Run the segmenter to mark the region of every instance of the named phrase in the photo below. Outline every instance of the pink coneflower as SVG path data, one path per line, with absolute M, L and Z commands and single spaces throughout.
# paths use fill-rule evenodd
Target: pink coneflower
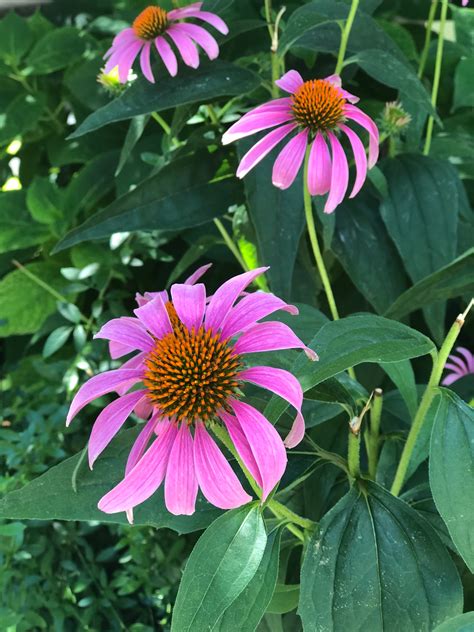
M 451 372 L 446 375 L 442 381 L 442 385 L 450 385 L 461 378 L 469 374 L 474 374 L 474 355 L 467 349 L 463 347 L 456 347 L 455 351 L 460 355 L 457 356 L 452 354 L 447 358 L 451 361 L 445 364 L 445 369 L 447 369 Z
M 282 140 L 293 132 L 297 132 L 280 152 L 274 163 L 272 181 L 275 186 L 285 190 L 293 183 L 303 162 L 307 146 L 311 145 L 308 161 L 307 187 L 311 195 L 322 195 L 329 193 L 324 209 L 324 213 L 330 213 L 342 202 L 348 186 L 349 172 L 347 159 L 337 134 L 341 132 L 347 137 L 353 151 L 356 168 L 356 177 L 350 197 L 354 197 L 358 193 L 365 181 L 367 172 L 377 161 L 379 136 L 378 129 L 371 118 L 354 105 L 360 99 L 342 89 L 340 77 L 335 75 L 322 79 L 304 81 L 297 71 L 290 70 L 275 83 L 291 95 L 268 102 L 248 112 L 224 134 L 222 142 L 226 144 L 269 128 L 277 127 L 265 136 L 244 155 L 237 170 L 237 176 L 242 178 L 254 167 Z M 351 120 L 369 132 L 369 152 L 368 161 L 363 144 L 355 132 L 345 124 Z
M 175 9 L 168 12 L 158 6 L 149 6 L 138 15 L 130 28 L 126 28 L 115 37 L 111 47 L 103 58 L 109 58 L 103 72 L 107 73 L 118 65 L 120 82 L 125 83 L 136 57 L 140 52 L 140 63 L 143 74 L 151 83 L 155 81 L 151 68 L 150 56 L 153 42 L 159 55 L 171 76 L 176 76 L 178 68 L 177 57 L 170 43 L 174 45 L 186 65 L 196 69 L 199 65 L 199 53 L 196 44 L 202 48 L 210 59 L 215 59 L 219 53 L 217 42 L 204 28 L 195 24 L 180 21 L 189 18 L 196 18 L 211 25 L 223 34 L 228 34 L 228 28 L 222 19 L 213 13 L 201 10 L 202 2 L 198 2 L 179 9 Z
M 116 318 L 105 324 L 95 337 L 108 339 L 112 358 L 116 358 L 132 352 L 136 353 L 119 369 L 108 371 L 92 378 L 81 387 L 72 402 L 67 419 L 67 425 L 88 402 L 115 390 L 120 396 L 102 410 L 93 426 L 88 447 L 90 467 L 133 412 L 148 420 L 131 449 L 123 480 L 100 500 L 98 508 L 107 513 L 126 511 L 130 520 L 132 509 L 152 495 L 163 481 L 166 507 L 174 514 L 190 514 L 194 512 L 198 487 L 210 503 L 222 509 L 234 508 L 251 500 L 210 433 L 213 428 L 226 429 L 241 459 L 262 490 L 264 500 L 282 477 L 287 461 L 284 443 L 272 424 L 257 410 L 243 400 L 241 389 L 248 382 L 269 390 L 287 400 L 296 410 L 296 418 L 285 443 L 289 447 L 296 445 L 304 436 L 304 421 L 301 413 L 302 389 L 297 379 L 286 370 L 264 366 L 245 367 L 245 354 L 292 348 L 303 349 L 313 361 L 318 357 L 284 323 L 259 320 L 280 309 L 296 315 L 298 310 L 272 294 L 260 292 L 242 294 L 246 287 L 268 268 L 261 268 L 241 274 L 227 281 L 211 296 L 207 298 L 204 284 L 195 282 L 208 266 L 200 269 L 183 284 L 172 284 L 169 297 L 167 291 L 137 295 L 138 308 L 134 310 L 135 317 Z M 131 391 L 139 382 L 140 388 Z

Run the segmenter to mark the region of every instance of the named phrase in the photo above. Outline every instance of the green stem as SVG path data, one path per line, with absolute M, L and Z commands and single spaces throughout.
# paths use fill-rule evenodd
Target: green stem
M 277 54 L 278 42 L 278 23 L 281 16 L 281 11 L 274 25 L 272 19 L 272 5 L 271 0 L 265 0 L 264 6 L 265 12 L 265 17 L 271 42 L 270 51 L 271 68 L 272 78 L 271 93 L 273 98 L 277 98 L 279 95 L 279 89 L 275 82 L 280 78 L 280 61 Z
M 337 60 L 335 71 L 335 74 L 340 74 L 342 70 L 346 51 L 348 42 L 352 27 L 359 4 L 359 0 L 352 0 L 351 5 L 348 16 L 341 35 L 341 40 Z
M 458 316 L 448 333 L 444 341 L 438 354 L 433 356 L 433 365 L 431 374 L 428 384 L 420 402 L 418 409 L 416 413 L 401 456 L 391 490 L 392 494 L 396 496 L 399 494 L 403 486 L 413 450 L 429 409 L 436 393 L 437 388 L 441 379 L 445 364 L 460 332 L 462 326 L 467 315 L 473 304 L 472 300 L 468 307 L 464 313 Z
M 428 55 L 431 39 L 432 27 L 438 4 L 439 0 L 432 0 L 427 22 L 426 27 L 425 36 L 425 40 L 422 52 L 420 58 L 418 73 L 418 77 L 421 79 L 423 76 L 426 63 Z
M 372 480 L 375 480 L 379 449 L 381 416 L 383 403 L 383 393 L 381 389 L 375 389 L 373 402 L 370 413 L 370 428 L 366 433 L 366 442 L 368 461 L 368 467 L 369 475 Z
M 212 427 L 212 431 L 218 438 L 222 442 L 235 458 L 246 477 L 253 490 L 258 497 L 261 498 L 262 491 L 261 490 L 248 470 L 243 463 L 240 457 L 237 452 L 233 443 L 224 427 L 216 423 Z
M 156 112 L 152 112 L 151 115 L 154 120 L 158 123 L 165 133 L 165 134 L 170 135 L 171 133 L 171 129 L 170 127 L 162 117 Z
M 350 430 L 348 440 L 348 463 L 349 473 L 352 478 L 356 478 L 360 476 L 360 433 L 355 434 Z
M 444 36 L 448 6 L 448 0 L 442 0 L 440 23 L 440 27 L 437 46 L 434 75 L 431 98 L 431 103 L 434 110 L 436 108 L 441 72 L 444 43 Z M 430 151 L 434 122 L 434 117 L 430 116 L 428 120 L 426 133 L 425 144 L 423 152 L 424 155 L 428 155 Z
M 277 512 L 282 517 L 286 518 L 292 523 L 296 524 L 305 529 L 313 530 L 316 523 L 297 514 L 281 503 L 273 499 L 266 505 L 276 516 Z
M 234 242 L 226 229 L 223 224 L 218 218 L 214 218 L 215 225 L 219 231 L 229 249 L 235 257 L 244 270 L 244 271 L 248 271 L 249 269 Z

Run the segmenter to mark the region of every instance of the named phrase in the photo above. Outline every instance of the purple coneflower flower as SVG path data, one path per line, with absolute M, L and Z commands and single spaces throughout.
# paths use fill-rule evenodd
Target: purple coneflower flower
M 451 361 L 445 364 L 445 369 L 447 369 L 451 372 L 446 375 L 442 381 L 442 385 L 448 386 L 463 377 L 469 374 L 474 374 L 474 355 L 467 349 L 463 347 L 456 347 L 455 351 L 460 355 L 458 356 L 452 354 L 447 358 Z
M 202 2 L 198 2 L 179 9 L 175 9 L 168 12 L 158 6 L 149 6 L 140 13 L 134 21 L 131 28 L 126 28 L 115 37 L 111 47 L 103 58 L 109 58 L 103 72 L 107 73 L 118 65 L 120 82 L 125 83 L 136 57 L 140 52 L 140 63 L 143 74 L 151 83 L 155 81 L 151 68 L 150 54 L 153 42 L 158 53 L 171 76 L 176 76 L 178 68 L 177 57 L 170 43 L 177 49 L 185 64 L 194 68 L 199 67 L 199 55 L 196 43 L 204 50 L 210 59 L 215 59 L 219 53 L 217 42 L 204 28 L 195 24 L 180 21 L 189 18 L 196 18 L 211 25 L 223 34 L 228 34 L 228 28 L 222 19 L 213 13 L 201 10 Z
M 105 324 L 95 337 L 108 339 L 112 359 L 136 352 L 122 367 L 93 377 L 81 387 L 71 403 L 67 423 L 89 402 L 115 390 L 120 396 L 103 409 L 93 425 L 88 447 L 90 467 L 133 412 L 147 420 L 130 452 L 123 480 L 100 500 L 98 508 L 107 513 L 126 511 L 130 521 L 133 508 L 151 496 L 164 481 L 165 506 L 174 514 L 190 514 L 194 513 L 198 487 L 210 503 L 222 509 L 234 508 L 251 500 L 208 430 L 219 425 L 226 428 L 238 454 L 261 489 L 264 500 L 282 477 L 287 461 L 285 446 L 274 426 L 257 410 L 243 400 L 241 389 L 248 382 L 269 390 L 287 400 L 296 410 L 296 419 L 284 444 L 294 447 L 304 436 L 304 422 L 301 412 L 303 394 L 298 380 L 286 370 L 264 366 L 245 367 L 245 354 L 292 348 L 304 350 L 311 360 L 317 359 L 315 352 L 304 345 L 288 326 L 280 322 L 257 322 L 280 309 L 296 315 L 298 310 L 272 294 L 259 291 L 244 295 L 245 288 L 268 268 L 261 268 L 238 275 L 225 282 L 211 297 L 207 297 L 204 284 L 196 282 L 209 266 L 203 266 L 183 284 L 172 284 L 169 297 L 167 291 L 137 295 L 138 308 L 134 310 L 135 317 L 116 318 Z M 130 392 L 139 382 L 143 386 Z
M 341 132 L 346 135 L 352 147 L 356 168 L 356 177 L 350 197 L 354 197 L 360 190 L 366 178 L 367 168 L 371 168 L 377 161 L 379 136 L 378 129 L 371 118 L 354 105 L 360 99 L 341 88 L 341 78 L 335 75 L 322 79 L 304 81 L 297 71 L 290 70 L 275 83 L 291 96 L 270 101 L 248 112 L 224 134 L 222 141 L 226 144 L 269 128 L 277 127 L 265 136 L 244 155 L 237 170 L 237 176 L 242 178 L 266 156 L 275 146 L 292 132 L 297 132 L 279 154 L 274 163 L 272 181 L 275 186 L 285 190 L 292 185 L 303 162 L 307 146 L 311 145 L 308 161 L 307 187 L 311 195 L 321 195 L 329 193 L 324 209 L 324 213 L 331 213 L 342 202 L 348 186 L 349 172 L 347 159 L 337 134 Z M 351 120 L 369 132 L 369 152 L 368 161 L 363 144 L 355 132 L 345 124 Z

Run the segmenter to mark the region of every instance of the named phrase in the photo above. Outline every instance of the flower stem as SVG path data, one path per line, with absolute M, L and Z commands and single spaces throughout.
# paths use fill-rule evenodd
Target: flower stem
M 271 42 L 270 52 L 272 79 L 271 93 L 273 98 L 277 98 L 279 94 L 279 89 L 275 82 L 280 78 L 281 63 L 277 54 L 278 44 L 279 24 L 281 17 L 285 10 L 285 6 L 280 10 L 274 24 L 272 21 L 272 5 L 271 0 L 265 0 L 264 5 L 266 22 Z
M 380 430 L 380 425 L 383 402 L 383 391 L 377 387 L 374 392 L 374 396 L 370 414 L 370 429 L 365 433 L 368 462 L 368 467 L 369 475 L 372 480 L 375 480 L 379 450 Z
M 350 430 L 348 440 L 348 465 L 349 473 L 352 478 L 357 478 L 360 474 L 360 431 L 356 434 Z
M 448 0 L 442 0 L 440 23 L 440 28 L 438 38 L 436 55 L 434 75 L 431 98 L 431 103 L 434 109 L 436 109 L 437 100 L 440 80 L 444 45 L 444 36 L 448 6 Z M 428 155 L 430 151 L 434 122 L 434 118 L 431 114 L 428 119 L 425 142 L 423 153 L 424 155 Z
M 229 249 L 235 257 L 244 270 L 244 271 L 248 271 L 249 269 L 235 244 L 222 222 L 218 218 L 214 218 L 214 223 L 222 237 L 223 237 L 224 241 Z
M 463 325 L 466 317 L 474 303 L 474 298 L 463 314 L 459 315 L 449 331 L 444 341 L 438 354 L 433 354 L 433 365 L 431 374 L 428 384 L 420 402 L 420 404 L 416 413 L 401 456 L 391 490 L 392 494 L 396 496 L 399 494 L 403 486 L 413 450 L 429 409 L 436 393 L 436 390 L 440 382 L 445 364 Z
M 418 77 L 421 79 L 423 76 L 428 54 L 431 41 L 432 26 L 438 5 L 439 0 L 432 0 L 426 26 L 425 36 L 425 40 L 422 52 L 420 58 L 418 73 Z
M 154 120 L 158 123 L 165 133 L 165 134 L 170 135 L 171 133 L 171 129 L 170 127 L 162 117 L 156 112 L 152 112 L 151 115 Z
M 345 55 L 349 38 L 359 3 L 359 0 L 352 0 L 351 5 L 348 16 L 341 35 L 341 40 L 337 60 L 335 71 L 335 74 L 340 74 L 343 67 Z
M 266 505 L 274 514 L 287 519 L 292 523 L 298 525 L 304 529 L 314 530 L 316 523 L 297 514 L 281 503 L 273 499 Z

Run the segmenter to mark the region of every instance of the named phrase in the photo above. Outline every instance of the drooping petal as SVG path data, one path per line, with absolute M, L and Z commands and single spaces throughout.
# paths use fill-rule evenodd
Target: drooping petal
M 255 324 L 259 320 L 278 310 L 283 310 L 293 315 L 297 315 L 298 311 L 297 307 L 288 304 L 276 296 L 270 293 L 258 291 L 250 294 L 244 297 L 230 310 L 222 328 L 222 338 L 229 338 L 240 332 L 244 331 Z
M 272 181 L 274 185 L 283 190 L 289 188 L 294 181 L 303 162 L 308 138 L 308 130 L 305 129 L 292 138 L 279 154 L 276 159 L 273 168 L 272 177 Z
M 179 26 L 180 30 L 186 34 L 205 51 L 210 60 L 216 59 L 219 54 L 219 48 L 215 39 L 203 28 L 194 24 L 181 23 Z
M 329 194 L 324 209 L 324 213 L 332 213 L 335 209 L 342 201 L 347 190 L 349 174 L 347 159 L 343 149 L 339 141 L 333 133 L 329 131 L 328 136 L 331 144 L 332 156 L 331 183 Z
M 133 445 L 129 453 L 125 469 L 125 475 L 127 475 L 135 466 L 142 457 L 155 430 L 158 424 L 165 427 L 161 430 L 166 430 L 170 424 L 167 419 L 161 420 L 160 417 L 160 413 L 155 413 L 150 419 L 142 428 Z
M 200 10 L 202 6 L 203 2 L 196 2 L 177 9 L 170 10 L 167 15 L 169 19 L 182 19 L 186 17 L 189 17 L 189 13 L 195 12 Z
M 141 419 L 145 420 L 149 418 L 152 412 L 154 407 L 148 396 L 148 391 L 146 391 L 144 396 L 139 400 L 133 410 L 134 414 Z
M 91 378 L 84 384 L 81 387 L 73 399 L 67 416 L 66 423 L 67 427 L 80 410 L 93 400 L 113 391 L 123 383 L 138 382 L 143 378 L 143 368 L 135 369 L 118 369 L 105 372 Z
M 123 425 L 131 413 L 138 402 L 146 392 L 145 390 L 139 390 L 122 396 L 111 403 L 104 408 L 97 418 L 93 426 L 89 440 L 88 449 L 89 465 L 91 470 L 96 459 L 107 446 Z
M 351 103 L 357 103 L 360 99 L 356 96 L 350 93 L 342 88 L 342 84 L 340 76 L 335 74 L 325 78 L 325 82 L 326 80 L 339 89 L 341 96 Z
M 234 346 L 234 353 L 240 354 L 289 349 L 303 349 L 310 360 L 318 360 L 317 354 L 300 340 L 288 326 L 283 323 L 270 321 L 270 322 L 259 323 L 243 333 Z
M 145 292 L 143 296 L 138 293 L 135 294 L 135 299 L 139 307 L 144 305 L 152 300 L 157 297 L 160 297 L 165 305 L 169 300 L 168 296 L 168 292 L 165 290 L 157 292 Z
M 177 433 L 176 425 L 170 424 L 166 430 L 155 440 L 142 457 L 120 483 L 99 500 L 98 508 L 106 513 L 114 513 L 133 508 L 148 499 L 162 483 L 165 474 L 170 452 Z
M 178 64 L 176 56 L 170 45 L 166 39 L 161 36 L 159 36 L 154 40 L 157 51 L 169 73 L 172 77 L 176 76 L 178 69 Z
M 193 285 L 212 267 L 212 263 L 208 264 L 207 264 L 200 267 L 183 282 L 188 285 Z
M 146 304 L 134 310 L 134 313 L 150 332 L 159 339 L 163 338 L 164 336 L 173 331 L 167 310 L 161 296 L 157 296 Z
M 142 71 L 144 75 L 151 83 L 156 83 L 152 72 L 150 58 L 151 42 L 147 42 L 143 47 L 140 56 L 140 63 Z
M 369 149 L 368 166 L 370 170 L 377 162 L 379 150 L 379 132 L 377 126 L 371 118 L 356 106 L 347 103 L 344 108 L 344 113 L 346 118 L 354 121 L 366 129 L 369 134 Z
M 348 197 L 353 198 L 360 191 L 365 181 L 367 174 L 367 158 L 364 146 L 356 133 L 347 126 L 341 123 L 339 127 L 347 136 L 352 147 L 356 168 L 356 179 L 351 193 Z
M 210 300 L 206 313 L 205 320 L 206 328 L 211 329 L 215 332 L 219 329 L 235 301 L 241 293 L 253 280 L 266 271 L 269 267 L 261 267 L 238 275 L 230 279 L 219 287 Z
M 448 374 L 442 381 L 441 384 L 445 386 L 449 386 L 450 385 L 461 378 L 462 376 L 455 373 L 450 373 L 452 374 Z
M 120 60 L 127 52 L 130 48 L 135 46 L 138 40 L 134 40 L 129 42 L 121 43 L 112 47 L 108 52 L 110 51 L 107 62 L 104 68 L 104 73 L 110 72 L 113 68 L 119 64 Z
M 133 41 L 138 41 L 138 37 L 132 27 L 130 27 L 123 30 L 115 36 L 112 42 L 112 46 L 116 46 L 119 44 L 127 44 Z
M 168 15 L 170 19 L 195 18 L 201 19 L 203 21 L 210 24 L 225 36 L 229 31 L 228 27 L 222 19 L 214 13 L 192 9 L 190 4 L 190 6 L 180 9 L 176 9 L 169 12 Z
M 259 486 L 263 486 L 261 475 L 256 461 L 250 446 L 244 433 L 236 417 L 221 409 L 219 416 L 224 423 L 229 433 L 229 435 L 237 451 L 245 466 Z
M 242 158 L 240 162 L 236 173 L 237 177 L 242 178 L 253 168 L 284 138 L 298 126 L 294 123 L 289 123 L 279 127 L 267 134 L 250 149 Z
M 464 347 L 459 346 L 457 347 L 456 347 L 455 351 L 459 353 L 465 358 L 469 372 L 474 372 L 474 354 Z
M 279 79 L 275 81 L 275 84 L 283 90 L 289 93 L 293 94 L 304 82 L 301 76 L 298 71 L 293 70 L 289 70 Z
M 144 373 L 145 367 L 144 360 L 147 354 L 143 352 L 132 357 L 120 366 L 121 370 L 128 369 L 141 369 Z M 122 395 L 128 391 L 136 382 L 136 378 L 131 378 L 130 380 L 122 383 L 114 389 L 118 395 Z
M 125 353 L 136 350 L 145 351 L 150 351 L 153 347 L 153 339 L 147 332 L 145 328 L 138 319 L 130 317 L 119 317 L 111 320 L 104 324 L 97 334 L 94 335 L 94 339 L 98 338 L 110 340 L 125 346 L 129 350 Z
M 132 42 L 122 54 L 118 60 L 117 64 L 119 71 L 119 80 L 122 84 L 127 82 L 129 73 L 135 60 L 143 45 L 143 43 L 140 39 L 140 41 Z
M 203 320 L 206 303 L 206 290 L 204 284 L 198 283 L 194 285 L 182 284 L 174 284 L 171 288 L 171 295 L 173 305 L 181 322 L 190 330 L 194 327 L 196 331 L 201 325 Z
M 308 162 L 308 178 L 307 182 L 309 191 L 311 195 L 323 195 L 329 191 L 331 182 L 331 160 L 327 144 L 322 134 L 318 132 L 315 139 L 312 144 L 310 151 Z
M 453 354 L 450 354 L 448 357 L 449 360 L 457 366 L 464 372 L 466 372 L 466 365 L 463 359 L 460 358 Z
M 199 55 L 195 44 L 181 29 L 179 24 L 170 27 L 167 31 L 167 35 L 172 39 L 180 54 L 185 64 L 196 69 L 199 65 Z
M 276 394 L 286 400 L 296 409 L 297 413 L 291 430 L 289 436 L 289 441 L 291 445 L 288 445 L 288 436 L 285 444 L 289 447 L 294 447 L 300 441 L 293 443 L 301 434 L 301 429 L 304 437 L 304 421 L 301 410 L 303 399 L 303 393 L 301 385 L 295 376 L 291 373 L 282 369 L 265 366 L 255 366 L 241 371 L 238 375 L 238 379 L 247 382 L 251 382 Z
M 461 367 L 460 365 L 454 364 L 448 362 L 444 365 L 444 369 L 448 369 L 457 374 L 460 376 L 462 376 L 466 374 L 466 367 L 464 366 Z
M 246 493 L 232 469 L 217 445 L 207 432 L 202 422 L 198 422 L 195 427 L 194 446 L 194 456 L 195 470 L 199 486 L 203 494 L 211 504 L 222 509 L 230 509 L 238 507 L 251 501 L 251 496 Z
M 285 470 L 287 462 L 286 451 L 282 440 L 275 428 L 261 413 L 251 406 L 238 400 L 232 400 L 230 403 L 251 450 L 259 470 L 262 483 L 262 497 L 264 501 L 280 480 Z
M 168 462 L 165 481 L 165 503 L 168 510 L 175 515 L 190 515 L 194 513 L 198 487 L 197 479 L 195 473 L 194 466 L 193 439 L 187 423 L 182 423 L 172 447 Z
M 281 124 L 286 123 L 292 119 L 292 113 L 285 109 L 280 109 L 276 111 L 261 112 L 257 114 L 243 117 L 228 129 L 221 139 L 224 145 L 264 130 Z

